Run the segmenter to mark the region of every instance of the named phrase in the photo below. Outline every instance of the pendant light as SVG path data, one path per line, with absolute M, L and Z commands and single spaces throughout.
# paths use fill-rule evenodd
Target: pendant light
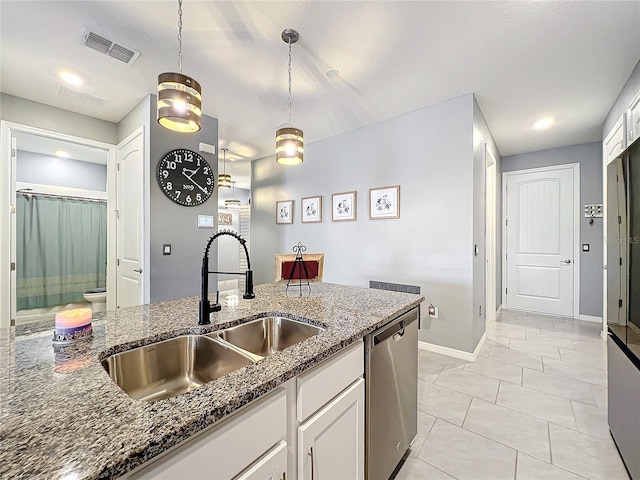
M 161 73 L 158 78 L 157 120 L 159 124 L 170 130 L 185 133 L 193 133 L 200 130 L 201 116 L 201 85 L 194 79 L 182 74 L 182 0 L 178 0 L 178 72 L 169 72 Z
M 218 189 L 227 189 L 231 188 L 231 176 L 228 174 L 226 174 L 226 152 L 228 151 L 227 147 L 222 149 L 223 153 L 223 174 L 218 174 Z
M 286 165 L 296 165 L 303 162 L 304 145 L 303 134 L 302 130 L 295 128 L 291 126 L 291 108 L 292 102 L 291 87 L 292 83 L 291 76 L 291 45 L 299 40 L 299 35 L 297 31 L 293 29 L 285 29 L 281 35 L 282 40 L 288 45 L 288 127 L 277 129 L 276 136 L 276 161 L 281 164 Z
M 234 198 L 225 200 L 225 209 L 234 210 L 239 210 L 241 206 L 241 201 L 237 199 L 235 199 L 235 181 L 231 182 L 233 188 L 232 195 L 232 197 Z

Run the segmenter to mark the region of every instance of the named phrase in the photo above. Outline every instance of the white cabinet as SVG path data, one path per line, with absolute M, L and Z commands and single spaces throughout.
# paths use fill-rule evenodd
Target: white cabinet
M 298 480 L 364 479 L 364 379 L 361 378 L 322 408 L 298 428 Z
M 620 154 L 626 148 L 625 137 L 625 115 L 623 114 L 606 136 L 603 143 L 604 165 L 606 165 Z
M 282 441 L 263 456 L 244 472 L 233 480 L 286 480 L 287 460 L 287 443 Z
M 264 454 L 286 437 L 286 393 L 282 388 L 258 400 L 236 414 L 220 423 L 216 424 L 172 449 L 159 459 L 148 463 L 133 471 L 127 478 L 139 480 L 174 480 L 181 479 L 202 480 L 217 480 L 233 478 L 256 462 L 261 460 Z M 286 456 L 284 466 L 286 470 Z
M 627 138 L 627 146 L 634 142 L 638 138 L 640 138 L 640 91 L 631 103 L 629 107 L 627 118 L 627 129 L 628 133 Z

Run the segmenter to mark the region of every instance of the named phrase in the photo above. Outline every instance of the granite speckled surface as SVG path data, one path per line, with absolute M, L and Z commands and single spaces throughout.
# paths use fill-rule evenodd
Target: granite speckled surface
M 424 298 L 418 295 L 323 283 L 313 284 L 311 296 L 287 298 L 283 285 L 260 285 L 255 288 L 256 298 L 223 304 L 223 311 L 212 314 L 212 324 L 204 327 L 197 326 L 198 296 L 95 314 L 93 339 L 56 350 L 52 347 L 52 330 L 16 337 L 14 328 L 0 330 L 0 478 L 85 479 L 117 478 L 168 449 L 342 349 L 388 321 L 418 305 Z M 259 317 L 266 313 L 275 313 L 296 319 L 303 319 L 327 328 L 316 336 L 206 384 L 191 392 L 161 401 L 147 402 L 132 399 L 109 378 L 99 361 L 107 355 L 178 335 L 207 333 Z

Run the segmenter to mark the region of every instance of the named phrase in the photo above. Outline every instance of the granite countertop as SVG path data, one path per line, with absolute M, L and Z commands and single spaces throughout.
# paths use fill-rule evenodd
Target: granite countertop
M 241 295 L 228 298 L 221 311 L 213 314 L 211 326 L 198 327 L 198 296 L 95 314 L 93 323 L 94 335 L 92 339 L 58 349 L 55 353 L 52 344 L 53 330 L 15 336 L 15 329 L 0 329 L 0 478 L 84 479 L 115 478 L 126 473 L 318 363 L 392 319 L 418 305 L 425 298 L 418 295 L 323 283 L 312 284 L 311 296 L 287 297 L 283 284 L 256 285 L 254 300 L 243 300 Z M 206 333 L 256 318 L 265 313 L 274 313 L 296 319 L 305 319 L 327 328 L 316 336 L 206 384 L 191 392 L 161 401 L 149 402 L 134 400 L 121 390 L 108 376 L 99 362 L 107 355 L 152 342 L 190 333 Z

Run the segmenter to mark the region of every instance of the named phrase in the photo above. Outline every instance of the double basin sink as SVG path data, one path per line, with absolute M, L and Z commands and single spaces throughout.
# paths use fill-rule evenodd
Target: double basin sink
M 154 401 L 169 398 L 195 389 L 209 382 L 318 334 L 323 328 L 287 318 L 274 316 L 267 316 L 237 326 L 203 335 L 185 335 L 154 343 L 109 356 L 102 361 L 103 366 L 113 381 L 128 395 L 137 400 Z

